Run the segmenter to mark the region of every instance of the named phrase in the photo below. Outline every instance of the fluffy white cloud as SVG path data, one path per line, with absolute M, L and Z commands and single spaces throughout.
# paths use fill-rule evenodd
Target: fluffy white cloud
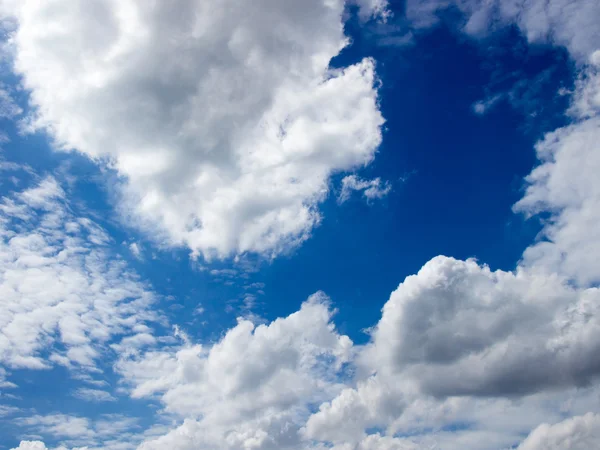
M 574 417 L 553 425 L 543 424 L 536 428 L 518 448 L 517 450 L 586 450 L 600 447 L 600 415 L 589 413 L 583 416 Z
M 22 76 L 24 86 L 31 91 L 31 104 L 36 111 L 30 127 L 49 131 L 59 148 L 77 150 L 95 158 L 107 158 L 124 178 L 121 211 L 128 218 L 170 244 L 189 246 L 193 251 L 209 257 L 249 251 L 277 253 L 303 241 L 319 221 L 318 203 L 327 196 L 329 175 L 370 163 L 381 140 L 382 117 L 378 109 L 373 60 L 366 59 L 344 69 L 328 70 L 329 62 L 348 42 L 343 32 L 344 0 L 264 0 L 240 3 L 233 0 L 178 0 L 169 4 L 139 0 L 98 0 L 87 2 L 66 0 L 46 2 L 16 0 L 3 3 L 4 13 L 15 17 L 19 25 L 11 38 L 15 71 Z M 383 1 L 362 5 L 364 15 L 382 11 Z
M 89 419 L 59 414 L 45 416 L 37 415 L 21 418 L 15 421 L 18 426 L 32 428 L 39 433 L 46 434 L 62 438 L 75 438 L 90 439 L 94 436 L 94 432 L 90 427 Z
M 425 265 L 418 274 L 407 278 L 392 295 L 384 307 L 382 317 L 373 334 L 373 343 L 363 357 L 378 372 L 389 370 L 411 380 L 424 392 L 438 396 L 475 395 L 491 396 L 525 394 L 548 388 L 587 384 L 600 374 L 600 367 L 593 355 L 600 353 L 600 289 L 576 290 L 558 277 L 532 274 L 520 268 L 516 273 L 493 271 L 472 261 L 461 261 L 444 257 L 436 257 Z
M 483 448 L 496 449 L 512 445 L 541 421 L 554 418 L 567 402 L 583 394 L 576 387 L 596 386 L 600 369 L 595 357 L 600 351 L 600 289 L 576 289 L 565 282 L 564 278 L 519 269 L 515 272 L 493 271 L 472 261 L 462 261 L 440 256 L 430 261 L 415 275 L 407 277 L 385 304 L 381 319 L 373 331 L 372 340 L 359 354 L 356 386 L 345 389 L 331 401 L 323 404 L 307 421 L 304 431 L 308 438 L 344 445 L 358 446 L 370 428 L 385 429 L 388 437 L 398 433 L 411 435 L 423 449 L 431 441 L 445 449 Z M 597 406 L 580 398 L 577 412 L 595 410 Z M 458 431 L 446 432 L 445 427 L 458 427 Z M 597 399 L 597 392 L 590 396 Z
M 338 334 L 330 321 L 332 312 L 329 308 L 327 298 L 320 294 L 314 294 L 296 313 L 268 324 L 255 327 L 250 321 L 242 320 L 218 342 L 206 347 L 189 343 L 172 350 L 148 352 L 139 357 L 124 359 L 117 366 L 126 380 L 133 385 L 132 396 L 143 397 L 158 394 L 168 411 L 188 418 L 181 426 L 159 439 L 145 443 L 139 448 L 148 449 L 160 449 L 168 447 L 176 449 L 238 449 L 242 448 L 285 449 L 298 448 L 300 440 L 298 431 L 310 413 L 311 405 L 317 405 L 334 395 L 341 389 L 337 376 L 352 352 L 352 342 L 345 336 Z
M 338 202 L 342 203 L 348 200 L 354 191 L 362 191 L 364 197 L 368 200 L 383 198 L 391 191 L 391 186 L 389 182 L 383 182 L 379 177 L 371 180 L 366 180 L 354 175 L 348 175 L 342 179 L 342 188 L 338 198 Z
M 157 315 L 148 309 L 154 296 L 110 249 L 108 237 L 104 230 L 88 218 L 74 215 L 65 198 L 65 193 L 54 178 L 46 178 L 33 187 L 4 198 L 0 203 L 0 348 L 0 364 L 10 368 L 45 369 L 56 363 L 71 367 L 92 369 L 110 343 L 125 336 L 135 335 L 147 328 L 144 323 L 155 319 Z
M 594 61 L 600 51 L 596 51 L 591 59 L 594 64 L 586 68 L 579 81 L 573 97 L 573 106 L 570 111 L 574 120 L 573 124 L 550 133 L 537 144 L 536 150 L 541 163 L 526 179 L 528 186 L 525 196 L 515 205 L 515 209 L 530 214 L 545 212 L 552 213 L 543 231 L 543 240 L 531 246 L 523 255 L 524 265 L 564 274 L 582 286 L 597 285 L 600 281 L 600 273 L 596 256 L 600 251 L 600 232 L 597 226 L 600 220 L 600 183 L 598 175 L 600 168 L 600 80 L 600 61 Z

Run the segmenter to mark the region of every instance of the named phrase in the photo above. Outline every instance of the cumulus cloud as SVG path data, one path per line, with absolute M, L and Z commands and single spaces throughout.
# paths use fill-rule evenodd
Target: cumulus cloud
M 181 0 L 167 4 L 137 0 L 99 0 L 84 8 L 69 0 L 47 3 L 17 0 L 3 3 L 4 13 L 15 17 L 18 25 L 11 38 L 15 69 L 31 94 L 30 128 L 47 130 L 54 138 L 59 149 L 75 149 L 97 159 L 107 159 L 124 179 L 121 202 L 123 216 L 172 245 L 184 245 L 206 256 L 224 256 L 247 251 L 277 253 L 304 241 L 320 219 L 318 204 L 327 196 L 329 175 L 369 164 L 381 140 L 382 117 L 378 109 L 373 60 L 367 59 L 338 70 L 329 70 L 329 62 L 349 42 L 343 32 L 342 14 L 346 5 L 343 0 L 276 1 L 264 0 L 241 4 L 233 0 Z M 364 15 L 382 11 L 383 1 L 362 5 Z
M 585 101 L 586 110 L 577 109 L 577 113 L 581 114 L 573 124 L 550 133 L 535 146 L 541 163 L 526 179 L 528 186 L 524 197 L 515 205 L 515 209 L 530 215 L 550 211 L 550 217 L 543 231 L 543 240 L 531 246 L 523 255 L 525 265 L 565 274 L 580 285 L 587 286 L 599 283 L 600 279 L 596 256 L 600 251 L 600 232 L 596 225 L 600 220 L 600 183 L 597 175 L 600 170 L 600 154 L 597 149 L 600 138 L 600 118 L 597 114 L 600 109 L 600 98 L 590 95 L 590 86 L 595 87 L 600 81 L 600 74 L 596 73 L 594 68 L 574 97 L 575 105 L 579 107 Z M 596 114 L 589 117 L 593 110 Z
M 543 424 L 536 428 L 519 446 L 517 450 L 585 450 L 596 448 L 600 445 L 600 415 L 589 413 L 583 416 L 574 417 L 553 425 Z
M 596 288 L 576 289 L 559 276 L 533 272 L 520 268 L 514 272 L 492 271 L 472 260 L 462 261 L 440 256 L 430 261 L 415 275 L 407 277 L 385 304 L 381 319 L 372 333 L 372 341 L 358 352 L 356 386 L 346 388 L 334 399 L 323 404 L 307 421 L 304 431 L 308 438 L 357 448 L 372 428 L 383 428 L 391 438 L 397 433 L 410 435 L 422 449 L 431 443 L 445 449 L 481 448 L 490 450 L 511 446 L 542 421 L 556 418 L 564 408 L 584 413 L 597 406 L 584 398 L 598 399 L 598 391 L 587 392 L 587 386 L 596 386 L 600 368 L 596 360 L 600 329 L 600 290 Z M 446 427 L 458 427 L 457 431 L 445 431 Z M 567 406 L 567 400 L 579 404 Z
M 21 441 L 19 447 L 14 448 L 10 450 L 50 450 L 43 442 L 39 441 Z M 62 446 L 53 450 L 68 450 Z M 79 449 L 72 449 L 75 450 L 86 450 L 84 447 Z
M 78 438 L 91 439 L 95 433 L 90 427 L 90 423 L 88 419 L 84 418 L 59 414 L 45 416 L 35 415 L 15 420 L 15 423 L 22 427 L 34 428 L 37 432 L 63 438 Z
M 413 381 L 423 392 L 437 396 L 478 395 L 489 396 L 522 395 L 548 388 L 589 384 L 600 372 L 600 367 L 593 355 L 600 353 L 600 290 L 592 288 L 580 291 L 572 288 L 557 277 L 539 276 L 518 268 L 517 273 L 494 271 L 473 261 L 462 261 L 438 256 L 425 265 L 418 274 L 407 278 L 392 295 L 384 307 L 382 317 L 373 335 L 373 345 L 365 356 L 374 367 L 393 371 Z
M 337 334 L 331 320 L 332 312 L 324 294 L 315 294 L 294 314 L 257 327 L 243 319 L 218 342 L 208 346 L 194 345 L 188 341 L 182 346 L 171 350 L 151 351 L 140 356 L 119 361 L 117 367 L 127 383 L 131 384 L 133 397 L 159 396 L 167 411 L 186 418 L 182 425 L 161 438 L 147 442 L 139 448 L 145 449 L 161 449 L 167 447 L 178 449 L 219 449 L 262 448 L 269 449 L 298 448 L 300 441 L 299 429 L 310 412 L 311 405 L 317 405 L 342 389 L 338 377 L 343 365 L 351 357 L 352 343 L 347 336 Z
M 497 94 L 497 95 L 477 101 L 471 106 L 475 114 L 480 115 L 484 115 L 492 109 L 498 102 L 498 101 L 502 99 L 502 94 Z
M 349 199 L 354 191 L 362 192 L 363 196 L 368 200 L 379 199 L 385 197 L 391 190 L 391 186 L 389 182 L 384 182 L 378 177 L 371 180 L 366 180 L 354 175 L 348 175 L 342 179 L 342 188 L 338 198 L 338 203 L 343 203 Z
M 156 320 L 156 314 L 148 309 L 154 298 L 153 294 L 124 263 L 109 250 L 110 239 L 102 228 L 88 218 L 78 216 L 70 209 L 63 190 L 54 178 L 49 177 L 42 180 L 36 185 L 3 199 L 0 203 L 0 296 L 3 300 L 0 306 L 0 363 L 9 368 L 45 369 L 57 364 L 85 369 L 92 369 L 109 344 L 125 336 L 135 335 L 149 321 Z

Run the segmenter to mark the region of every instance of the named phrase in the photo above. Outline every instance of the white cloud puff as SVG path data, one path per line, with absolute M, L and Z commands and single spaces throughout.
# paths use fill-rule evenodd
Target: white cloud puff
M 338 392 L 341 388 L 338 378 L 343 363 L 350 359 L 353 344 L 348 337 L 338 334 L 330 321 L 332 312 L 329 308 L 327 298 L 320 294 L 315 294 L 295 313 L 266 325 L 254 326 L 251 322 L 242 320 L 218 342 L 206 347 L 189 343 L 171 350 L 148 352 L 141 356 L 120 361 L 116 366 L 126 381 L 131 384 L 133 397 L 145 397 L 158 394 L 168 411 L 187 418 L 181 426 L 161 438 L 147 442 L 139 448 L 145 449 L 249 449 L 253 448 L 276 449 L 298 448 L 300 441 L 299 429 L 310 412 L 311 405 L 317 405 Z
M 18 25 L 11 39 L 15 71 L 22 76 L 24 86 L 30 91 L 34 116 L 30 118 L 30 127 L 49 131 L 60 149 L 75 149 L 94 158 L 107 158 L 124 178 L 121 210 L 126 217 L 172 245 L 187 245 L 196 253 L 220 257 L 248 251 L 275 254 L 303 241 L 320 219 L 317 204 L 327 196 L 329 175 L 370 163 L 381 140 L 382 117 L 378 109 L 374 64 L 369 58 L 339 70 L 329 70 L 329 62 L 348 42 L 343 32 L 344 0 L 262 0 L 242 3 L 232 0 L 179 0 L 167 3 L 138 0 L 96 0 L 84 3 L 68 0 L 45 2 L 17 0 L 3 3 L 4 13 L 15 17 Z M 364 14 L 380 13 L 385 3 L 379 1 L 363 5 Z

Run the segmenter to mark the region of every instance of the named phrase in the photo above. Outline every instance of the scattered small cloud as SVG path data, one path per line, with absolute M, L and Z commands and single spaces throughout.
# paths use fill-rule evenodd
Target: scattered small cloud
M 489 112 L 504 96 L 503 94 L 497 94 L 495 95 L 478 101 L 473 104 L 472 108 L 475 114 L 482 116 Z
M 73 396 L 81 400 L 97 403 L 104 402 L 113 402 L 118 400 L 108 392 L 103 390 L 97 389 L 84 388 L 80 388 L 73 392 Z
M 354 175 L 348 175 L 342 179 L 342 186 L 341 191 L 338 197 L 338 203 L 344 203 L 350 198 L 353 192 L 362 191 L 363 196 L 369 201 L 376 199 L 380 199 L 386 196 L 391 190 L 391 185 L 388 181 L 383 181 L 378 177 L 371 180 L 366 180 Z
M 129 245 L 129 249 L 132 255 L 137 259 L 141 261 L 143 260 L 143 256 L 142 251 L 140 244 L 134 242 Z

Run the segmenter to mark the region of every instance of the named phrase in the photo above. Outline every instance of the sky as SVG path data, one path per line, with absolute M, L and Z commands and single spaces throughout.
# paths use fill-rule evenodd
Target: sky
M 581 450 L 600 448 L 600 55 L 600 4 L 595 0 L 256 0 L 250 3 L 231 0 L 0 0 L 0 450 Z

